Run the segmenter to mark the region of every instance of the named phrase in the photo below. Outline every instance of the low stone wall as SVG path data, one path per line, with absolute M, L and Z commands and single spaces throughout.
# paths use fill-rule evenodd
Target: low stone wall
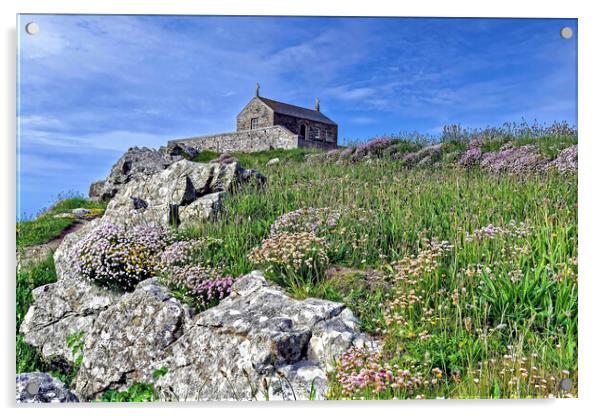
M 233 152 L 254 152 L 275 149 L 291 149 L 299 147 L 299 141 L 298 136 L 282 126 L 274 126 L 265 128 L 241 131 L 212 135 L 188 138 L 172 140 L 168 143 L 183 143 L 192 147 L 200 151 L 205 150 L 213 151 L 218 153 Z
M 310 140 L 299 139 L 298 142 L 298 147 L 303 148 L 316 148 L 324 150 L 329 150 L 338 148 L 338 144 L 331 142 L 324 142 L 320 141 Z

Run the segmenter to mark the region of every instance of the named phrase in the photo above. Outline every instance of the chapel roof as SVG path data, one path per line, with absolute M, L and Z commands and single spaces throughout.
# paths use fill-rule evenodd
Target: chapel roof
M 318 111 L 281 102 L 259 96 L 257 98 L 269 107 L 276 113 L 287 115 L 299 118 L 302 118 L 319 122 L 326 124 L 336 125 L 337 124 L 322 113 Z

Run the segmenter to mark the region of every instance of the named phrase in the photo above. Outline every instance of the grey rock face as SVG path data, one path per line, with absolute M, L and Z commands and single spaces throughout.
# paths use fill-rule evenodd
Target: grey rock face
M 25 373 L 16 375 L 16 403 L 54 403 L 79 402 L 78 397 L 66 387 L 64 383 L 48 374 L 39 372 Z
M 75 267 L 71 263 L 71 259 L 70 254 L 73 247 L 80 239 L 94 228 L 99 225 L 99 219 L 96 219 L 87 223 L 83 226 L 75 231 L 65 236 L 63 240 L 54 253 L 54 261 L 58 280 L 69 278 L 77 280 L 81 278 L 77 273 Z
M 551 162 L 547 165 L 547 169 L 552 169 L 556 170 L 561 173 L 576 172 L 578 168 L 578 145 L 573 145 L 561 151 L 557 158 Z
M 166 146 L 159 149 L 159 150 L 171 156 L 180 156 L 186 159 L 191 159 L 197 156 L 199 153 L 197 149 L 184 143 L 171 142 Z
M 83 218 L 91 212 L 89 209 L 83 208 L 76 208 L 71 211 L 74 216 L 79 218 Z
M 540 171 L 548 162 L 544 156 L 540 153 L 537 145 L 530 145 L 522 146 L 496 152 L 489 152 L 484 154 L 480 162 L 481 168 L 497 173 L 501 172 L 520 173 Z
M 229 191 L 239 185 L 253 183 L 262 184 L 266 181 L 264 176 L 256 172 L 243 169 L 238 162 L 226 163 L 199 163 L 182 160 L 157 173 L 138 177 L 126 183 L 110 202 L 101 221 L 105 223 L 122 224 L 128 226 L 146 225 L 151 226 L 159 226 L 180 225 L 181 223 L 204 220 L 211 216 L 219 207 L 223 192 Z
M 163 151 L 154 149 L 133 147 L 128 150 L 115 164 L 112 168 L 106 180 L 93 183 L 90 188 L 89 197 L 107 201 L 111 200 L 124 185 L 132 180 L 141 176 L 147 176 L 162 171 L 176 161 L 180 160 L 184 157 L 180 155 L 173 155 L 168 151 Z
M 156 279 L 150 279 L 140 283 L 134 292 L 126 294 L 98 315 L 90 332 L 86 337 L 83 349 L 83 361 L 76 380 L 76 390 L 82 398 L 94 398 L 110 387 L 126 387 L 135 382 L 153 382 L 152 373 L 157 369 L 156 364 L 164 357 L 165 349 L 182 335 L 186 322 L 191 319 L 192 314 L 191 310 L 169 295 L 167 289 L 157 283 Z
M 82 280 L 74 279 L 62 279 L 57 282 L 39 287 L 32 291 L 33 303 L 25 316 L 19 331 L 24 335 L 24 341 L 29 344 L 38 348 L 45 359 L 63 365 L 71 365 L 76 361 L 72 350 L 67 343 L 68 336 L 82 332 L 89 334 L 99 313 L 111 305 L 120 295 L 100 288 Z
M 441 158 L 442 150 L 442 143 L 429 146 L 423 148 L 417 152 L 405 155 L 402 159 L 406 166 L 411 166 L 415 165 L 419 167 L 429 165 L 437 161 Z
M 313 385 L 317 397 L 323 397 L 326 383 L 325 371 L 338 355 L 354 345 L 375 348 L 375 344 L 358 331 L 353 317 L 342 304 L 318 299 L 294 300 L 278 289 L 269 287 L 261 272 L 255 271 L 239 279 L 233 287 L 232 294 L 217 306 L 199 314 L 190 329 L 170 346 L 162 365 L 169 369 L 156 385 L 162 400 L 239 400 L 262 399 L 267 392 L 271 399 L 299 399 L 308 398 Z

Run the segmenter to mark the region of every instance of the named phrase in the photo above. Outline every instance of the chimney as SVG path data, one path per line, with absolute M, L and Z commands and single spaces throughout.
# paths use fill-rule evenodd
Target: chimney
M 315 103 L 315 111 L 320 112 L 320 103 L 319 98 L 316 98 Z
M 256 84 L 256 97 L 259 97 L 260 93 L 260 85 L 258 81 Z

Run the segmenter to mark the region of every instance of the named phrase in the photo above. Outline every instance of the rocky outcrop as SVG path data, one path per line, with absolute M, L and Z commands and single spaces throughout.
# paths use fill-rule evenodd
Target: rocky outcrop
M 56 403 L 79 402 L 78 397 L 66 387 L 64 383 L 48 374 L 39 372 L 25 373 L 16 375 L 16 403 Z
M 82 398 L 95 398 L 109 387 L 126 387 L 135 382 L 153 382 L 152 374 L 158 362 L 163 359 L 166 348 L 182 335 L 185 326 L 192 316 L 192 311 L 171 296 L 165 288 L 157 283 L 156 279 L 150 279 L 140 283 L 134 292 L 126 294 L 99 314 L 85 340 L 83 347 L 83 360 L 76 381 L 76 390 Z
M 497 173 L 503 172 L 514 173 L 520 173 L 541 171 L 548 161 L 540 152 L 537 145 L 527 145 L 525 146 L 515 147 L 497 152 L 489 152 L 484 154 L 480 162 L 481 168 Z
M 138 177 L 126 183 L 110 202 L 101 221 L 105 223 L 120 224 L 128 226 L 144 225 L 151 226 L 167 226 L 208 219 L 218 209 L 224 192 L 232 190 L 242 184 L 262 185 L 266 179 L 260 173 L 242 168 L 238 162 L 226 163 L 199 163 L 182 160 L 157 173 Z
M 429 165 L 437 161 L 441 158 L 442 150 L 442 144 L 440 143 L 435 145 L 427 146 L 416 152 L 405 154 L 401 159 L 404 163 L 404 165 L 409 167 L 414 166 L 420 167 Z
M 190 329 L 168 348 L 167 357 L 160 365 L 168 369 L 167 373 L 157 381 L 156 387 L 162 400 L 238 400 L 263 399 L 267 393 L 271 398 L 297 399 L 308 398 L 312 389 L 319 399 L 325 394 L 326 372 L 337 356 L 352 346 L 364 346 L 375 348 L 375 344 L 359 331 L 355 318 L 342 304 L 319 299 L 294 300 L 278 289 L 270 287 L 260 272 L 253 272 L 237 280 L 232 289 L 232 294 L 217 306 L 199 314 Z
M 578 168 L 578 145 L 573 145 L 561 151 L 556 159 L 551 162 L 547 165 L 547 169 L 552 169 L 562 173 L 572 172 L 576 172 Z
M 67 278 L 37 288 L 32 291 L 33 303 L 25 316 L 19 331 L 24 334 L 24 341 L 29 344 L 38 348 L 42 356 L 48 361 L 64 366 L 72 366 L 75 360 L 74 352 L 68 344 L 68 337 L 80 333 L 88 334 L 92 332 L 92 328 L 96 319 L 100 313 L 114 303 L 119 294 L 103 289 L 80 279 L 71 279 Z
M 151 175 L 160 172 L 176 161 L 182 159 L 182 156 L 173 156 L 166 152 L 154 149 L 133 147 L 127 150 L 113 166 L 107 178 L 103 181 L 96 182 L 91 185 L 89 195 L 92 198 L 108 201 L 112 199 L 123 186 L 138 177 Z
M 128 149 L 113 166 L 108 176 L 105 180 L 95 182 L 90 186 L 89 195 L 92 198 L 107 201 L 112 199 L 123 185 L 141 176 L 148 176 L 159 172 L 165 169 L 172 164 L 183 159 L 191 159 L 198 155 L 198 151 L 192 147 L 184 143 L 172 143 L 158 149 L 143 148 L 135 147 Z
M 109 388 L 126 388 L 136 382 L 154 383 L 153 372 L 166 367 L 167 371 L 155 384 L 162 400 L 232 400 L 257 398 L 284 399 L 323 398 L 326 391 L 326 372 L 332 369 L 336 358 L 352 346 L 377 348 L 376 344 L 360 331 L 354 315 L 342 304 L 319 299 L 294 300 L 280 289 L 269 286 L 261 272 L 253 272 L 241 278 L 234 284 L 232 294 L 217 306 L 194 316 L 189 308 L 178 301 L 155 279 L 144 280 L 130 293 L 117 293 L 72 279 L 64 279 L 34 290 L 34 301 L 21 327 L 26 342 L 39 348 L 46 360 L 72 365 L 82 358 L 74 389 L 80 398 L 88 400 L 97 398 Z M 77 351 L 68 342 L 69 337 L 78 334 L 83 338 Z
M 78 228 L 73 232 L 66 235 L 54 253 L 54 262 L 58 280 L 71 278 L 79 281 L 80 277 L 72 263 L 71 252 L 74 245 L 85 235 L 100 224 L 99 218 L 94 220 L 86 223 L 82 226 Z

